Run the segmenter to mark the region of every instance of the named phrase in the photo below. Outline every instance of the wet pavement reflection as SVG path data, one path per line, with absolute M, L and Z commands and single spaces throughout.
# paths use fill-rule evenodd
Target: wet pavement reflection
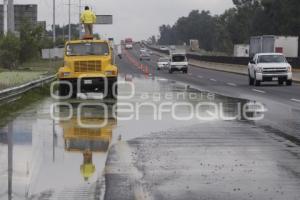
M 49 97 L 43 100 L 33 108 L 25 110 L 15 119 L 5 127 L 0 129 L 0 199 L 92 199 L 99 199 L 104 184 L 102 180 L 108 151 L 111 145 L 121 141 L 126 141 L 153 133 L 201 123 L 207 123 L 207 121 L 196 117 L 199 111 L 202 118 L 214 116 L 217 112 L 217 118 L 208 119 L 210 122 L 223 120 L 219 115 L 238 121 L 246 120 L 242 112 L 246 103 L 252 103 L 247 100 L 226 97 L 207 92 L 201 92 L 191 87 L 181 83 L 159 78 L 151 79 L 144 79 L 134 76 L 132 81 L 125 81 L 125 76 L 119 77 L 124 83 L 119 86 L 119 94 L 121 98 L 117 100 L 88 100 L 74 99 L 62 101 L 57 101 Z M 157 113 L 155 109 L 163 103 L 167 103 L 163 113 Z M 249 110 L 245 116 L 252 117 L 264 111 L 257 112 Z M 199 109 L 195 109 L 200 102 L 212 103 L 202 105 Z M 173 112 L 172 108 L 177 103 L 183 103 L 177 106 Z M 134 94 L 132 88 L 128 82 L 134 83 Z M 179 120 L 175 118 L 188 118 L 185 120 Z M 155 119 L 160 116 L 161 120 Z M 51 110 L 53 115 L 51 119 Z

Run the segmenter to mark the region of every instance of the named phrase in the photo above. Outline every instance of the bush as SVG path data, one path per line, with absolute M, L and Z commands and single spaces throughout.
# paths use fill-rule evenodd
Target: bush
M 20 53 L 20 39 L 13 34 L 12 33 L 8 33 L 7 35 L 0 38 L 0 65 L 6 68 L 11 69 L 15 68 L 18 62 Z
M 42 45 L 44 41 L 43 40 L 43 31 L 42 27 L 34 25 L 33 25 L 27 21 L 23 21 L 21 26 L 20 33 L 20 42 L 21 50 L 19 58 L 20 56 L 20 62 L 23 63 L 27 61 L 29 61 L 33 59 L 39 58 Z

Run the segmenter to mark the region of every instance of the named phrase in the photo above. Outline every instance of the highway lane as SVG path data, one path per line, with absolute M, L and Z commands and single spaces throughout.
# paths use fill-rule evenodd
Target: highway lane
M 136 120 L 136 133 L 134 137 L 126 137 L 131 131 L 122 130 L 122 139 L 112 145 L 108 153 L 105 169 L 105 191 L 104 200 L 110 200 L 157 199 L 161 200 L 204 199 L 229 200 L 252 199 L 276 199 L 295 200 L 300 198 L 299 188 L 300 184 L 299 166 L 300 151 L 297 142 L 286 139 L 277 129 L 246 120 L 235 120 L 231 121 L 217 120 L 212 121 L 190 120 L 191 124 L 179 124 L 180 121 L 170 123 L 171 128 L 163 127 L 162 124 L 169 124 L 165 118 L 159 128 L 149 117 L 146 124 Z M 122 80 L 126 74 L 133 75 L 133 82 L 138 88 L 134 102 L 149 102 L 153 100 L 142 100 L 139 93 L 153 91 L 155 87 L 162 95 L 166 92 L 189 92 L 187 85 L 202 87 L 213 85 L 217 88 L 222 89 L 220 85 L 209 77 L 204 77 L 208 80 L 199 83 L 189 75 L 175 74 L 169 75 L 168 73 L 151 71 L 153 76 L 147 76 L 139 67 L 141 63 L 126 56 L 122 60 L 118 60 Z M 209 102 L 219 102 L 229 105 L 226 112 L 231 113 L 236 111 L 235 104 L 239 102 L 249 102 L 247 100 L 215 94 L 215 98 Z M 156 126 L 156 131 L 149 132 L 149 127 Z M 279 104 L 273 106 L 286 110 Z M 228 84 L 222 87 L 233 87 Z M 142 113 L 150 113 L 143 109 Z M 267 114 L 268 119 L 273 115 Z M 197 93 L 204 93 L 201 89 Z M 173 98 L 172 103 L 178 101 Z M 143 62 L 144 65 L 152 63 Z M 283 115 L 289 120 L 287 114 Z M 165 104 L 164 100 L 159 102 Z M 275 110 L 280 113 L 284 111 Z M 297 115 L 294 110 L 293 115 Z
M 254 101 L 260 102 L 265 105 L 267 111 L 263 120 L 255 122 L 257 126 L 270 127 L 277 130 L 281 135 L 285 135 L 287 137 L 292 136 L 299 144 L 300 138 L 300 102 L 297 101 L 300 99 L 300 84 L 295 84 L 291 87 L 268 84 L 260 87 L 249 86 L 247 81 L 248 81 L 246 76 L 230 73 L 211 70 L 190 66 L 188 74 L 183 74 L 179 72 L 171 74 L 169 74 L 166 70 L 158 71 L 155 68 L 158 57 L 159 56 L 153 55 L 151 61 L 142 61 L 143 65 L 149 66 L 150 70 L 149 71 L 155 76 L 162 77 L 171 80 L 183 82 L 194 86 L 202 90 L 206 90 L 227 96 L 248 99 Z M 134 50 L 128 51 L 129 55 L 134 59 L 138 60 L 139 48 L 136 46 Z
M 171 79 L 174 78 L 178 80 L 187 81 L 187 79 L 195 79 L 198 83 L 204 86 L 208 89 L 221 93 L 228 94 L 235 96 L 249 98 L 249 97 L 256 98 L 256 96 L 268 97 L 274 100 L 280 101 L 287 104 L 292 104 L 300 107 L 299 101 L 300 99 L 300 85 L 296 83 L 292 87 L 283 86 L 279 86 L 276 82 L 272 83 L 263 83 L 261 87 L 249 86 L 248 83 L 248 79 L 246 76 L 237 74 L 206 69 L 193 66 L 189 66 L 189 70 L 188 77 L 179 72 L 169 75 L 167 71 L 155 72 L 161 76 L 165 76 Z M 146 61 L 145 64 L 149 64 L 153 72 L 158 56 L 154 55 L 150 63 Z M 135 51 L 131 53 L 138 58 L 138 47 L 136 47 Z M 229 87 L 223 87 L 225 86 L 231 86 Z
M 289 105 L 279 99 L 270 100 L 262 92 L 253 98 L 265 101 L 267 108 L 264 120 L 258 122 L 248 121 L 243 117 L 238 120 L 220 120 L 208 121 L 195 119 L 195 113 L 185 108 L 175 108 L 179 116 L 193 113 L 193 118 L 187 121 L 175 120 L 172 111 L 164 111 L 162 120 L 154 120 L 151 107 L 143 107 L 133 114 L 138 115 L 138 119 L 121 120 L 102 115 L 103 109 L 90 105 L 78 116 L 78 108 L 81 103 L 100 103 L 94 100 L 72 99 L 63 102 L 71 106 L 58 109 L 55 116 L 68 116 L 70 109 L 74 111 L 70 119 L 65 121 L 54 120 L 51 116 L 52 106 L 59 102 L 47 96 L 39 102 L 25 109 L 5 127 L 0 129 L 0 200 L 6 200 L 10 189 L 15 199 L 63 200 L 102 199 L 158 199 L 275 199 L 299 200 L 300 170 L 300 162 L 299 139 L 288 136 L 296 136 L 300 126 L 299 119 L 300 112 L 296 105 Z M 215 103 L 225 116 L 235 116 L 239 111 L 238 104 L 244 105 L 250 102 L 251 98 L 235 98 L 245 96 L 236 94 L 243 88 L 236 87 L 237 91 L 232 91 L 233 85 L 220 84 L 215 76 L 200 75 L 204 77 L 194 78 L 194 74 L 186 75 L 175 73 L 171 75 L 166 72 L 151 71 L 154 76 L 146 75 L 139 67 L 141 63 L 137 59 L 133 60 L 125 56 L 122 60 L 117 60 L 120 71 L 119 82 L 125 81 L 126 75 L 131 74 L 136 90 L 132 98 L 104 103 L 110 107 L 117 103 L 130 103 L 136 110 L 139 104 L 146 103 L 153 105 L 188 103 L 194 106 L 202 102 Z M 100 118 L 100 123 L 106 118 L 109 123 L 105 127 L 98 129 L 80 126 L 77 121 L 79 117 L 85 122 L 95 123 L 95 118 Z M 124 85 L 119 87 L 119 95 L 130 95 L 130 90 Z M 227 96 L 205 92 L 207 90 L 219 90 Z M 190 94 L 198 94 L 196 101 L 185 97 Z M 117 112 L 118 116 L 124 116 L 124 108 L 120 107 Z M 165 99 L 167 95 L 174 94 L 170 101 Z M 83 170 L 92 166 L 96 170 L 88 171 Z M 88 159 L 88 148 L 92 151 L 90 155 L 92 159 Z M 136 51 L 131 51 L 130 55 L 136 56 Z M 114 111 L 109 108 L 109 114 L 113 115 Z M 278 128 L 267 121 L 277 124 Z M 11 174 L 7 169 L 12 168 Z M 145 94 L 151 95 L 145 98 Z M 177 93 L 180 98 L 176 98 Z

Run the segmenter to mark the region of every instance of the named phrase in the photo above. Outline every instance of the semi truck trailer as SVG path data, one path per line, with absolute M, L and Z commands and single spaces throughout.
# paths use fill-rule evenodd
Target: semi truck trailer
M 250 40 L 250 51 L 249 56 L 252 58 L 255 54 L 260 53 L 280 53 L 284 54 L 285 57 L 294 58 L 298 57 L 298 37 L 290 36 L 279 36 L 269 35 L 265 35 L 263 36 L 259 36 L 251 37 Z

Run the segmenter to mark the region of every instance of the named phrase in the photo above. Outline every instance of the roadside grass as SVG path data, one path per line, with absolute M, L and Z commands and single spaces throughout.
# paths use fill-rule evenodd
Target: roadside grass
M 18 100 L 8 103 L 0 105 L 0 127 L 1 127 L 5 126 L 8 122 L 15 118 L 18 114 L 18 113 L 27 107 L 39 101 L 48 96 L 49 96 L 49 93 L 50 85 L 48 84 L 42 87 L 36 88 L 22 95 Z
M 0 75 L 0 90 L 11 87 L 17 86 L 40 78 L 43 74 L 43 72 L 39 72 L 21 71 L 7 71 L 5 72 L 1 72 Z
M 49 75 L 53 75 L 57 73 L 59 67 L 63 66 L 63 61 L 61 60 L 52 61 L 50 60 L 36 60 L 38 61 L 34 61 L 26 63 L 25 63 L 18 67 L 16 70 L 10 71 L 6 69 L 2 68 L 0 68 L 0 90 L 24 84 L 24 83 L 39 79 L 39 78 L 44 77 Z
M 63 61 L 62 59 L 56 60 L 45 60 L 39 59 L 41 60 L 36 60 L 29 62 L 25 63 L 18 67 L 18 70 L 27 71 L 42 71 L 50 75 L 57 73 L 58 69 L 63 65 Z

